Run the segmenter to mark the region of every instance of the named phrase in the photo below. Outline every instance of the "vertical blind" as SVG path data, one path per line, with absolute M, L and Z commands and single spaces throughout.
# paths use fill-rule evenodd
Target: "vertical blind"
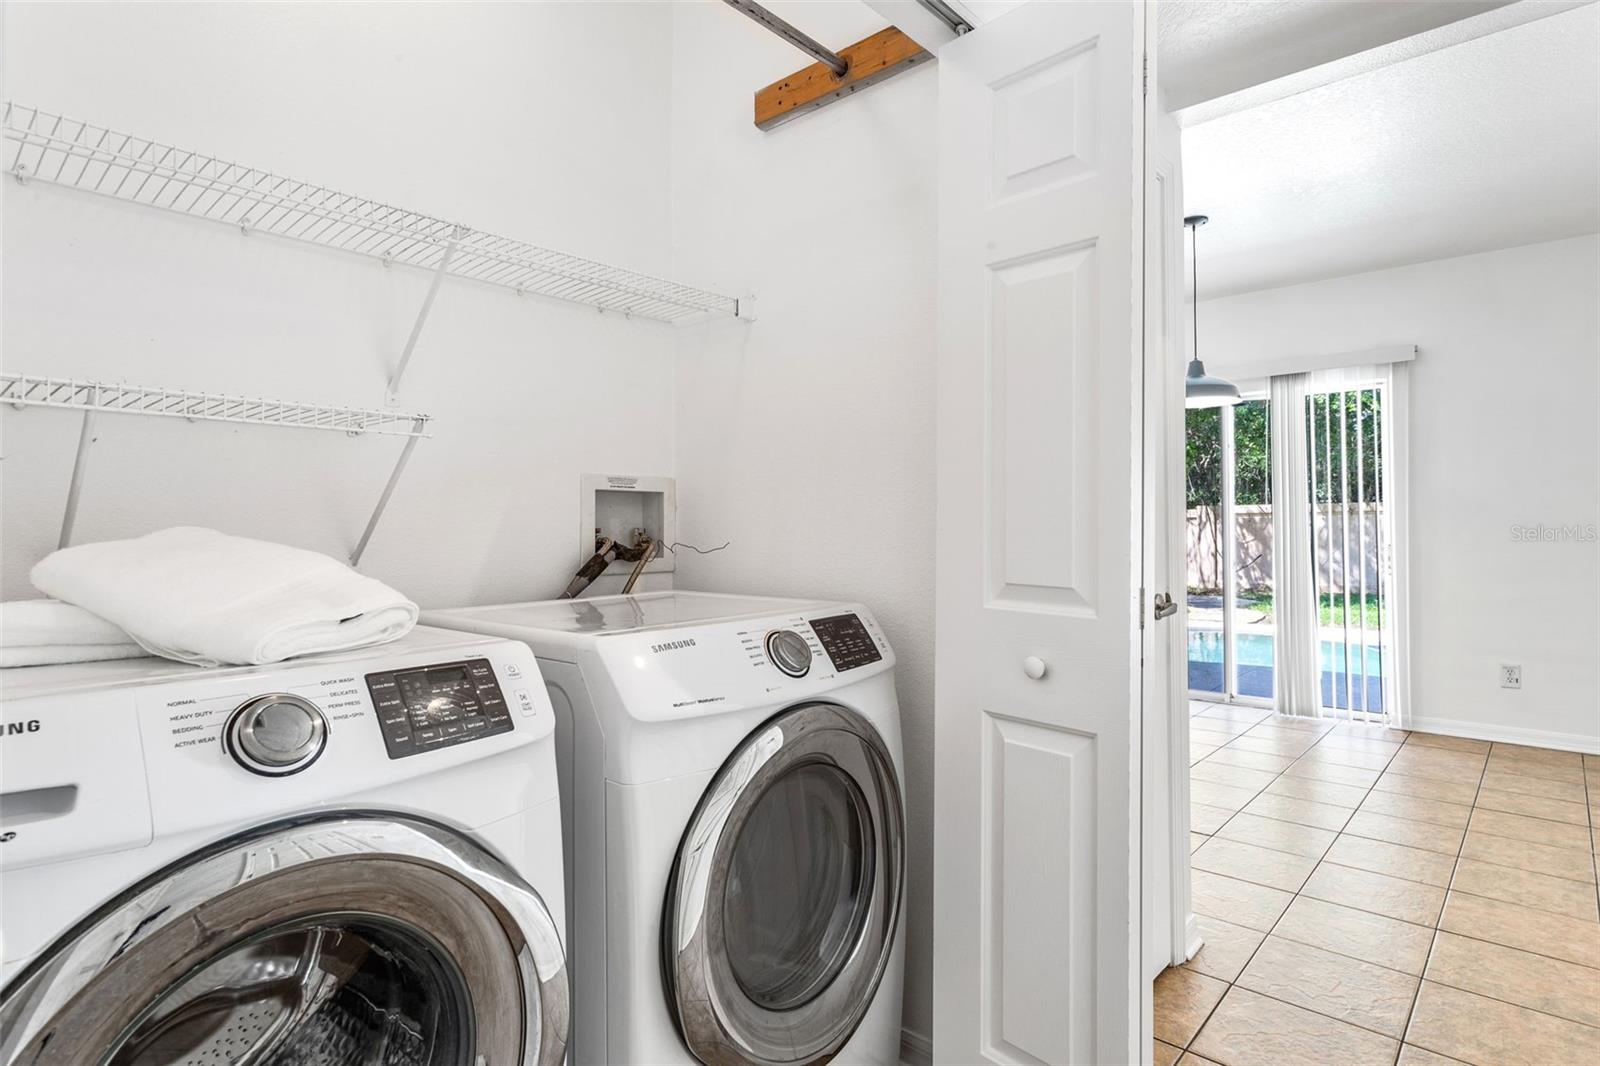
M 1384 718 L 1393 704 L 1392 669 L 1385 670 L 1385 656 L 1392 656 L 1391 625 L 1392 618 L 1393 550 L 1385 469 L 1386 387 L 1382 378 L 1353 371 L 1315 372 L 1305 402 L 1313 561 L 1318 603 L 1318 652 L 1321 705 L 1352 717 Z

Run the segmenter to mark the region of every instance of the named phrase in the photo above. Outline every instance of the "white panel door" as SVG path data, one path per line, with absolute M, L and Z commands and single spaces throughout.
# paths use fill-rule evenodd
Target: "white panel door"
M 1142 1060 L 1139 942 L 1139 637 L 1143 159 L 1144 10 L 1139 3 L 1058 3 L 1034 0 L 940 50 L 940 263 L 936 723 L 935 1060 L 950 1063 L 1124 1063 Z
M 1152 979 L 1168 965 L 1185 961 L 1197 932 L 1190 919 L 1187 665 L 1184 610 L 1186 603 L 1184 425 L 1185 328 L 1181 172 L 1178 126 L 1169 114 L 1158 111 L 1146 151 L 1145 306 L 1145 381 L 1144 588 L 1143 739 L 1144 761 L 1144 959 L 1146 975 Z M 1170 614 L 1157 610 L 1156 594 L 1170 598 Z

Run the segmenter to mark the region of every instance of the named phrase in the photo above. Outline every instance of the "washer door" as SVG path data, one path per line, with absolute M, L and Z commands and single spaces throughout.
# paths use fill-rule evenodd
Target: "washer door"
M 889 961 L 901 905 L 904 853 L 904 815 L 899 783 L 890 753 L 869 721 L 837 704 L 800 704 L 776 716 L 747 738 L 720 769 L 689 823 L 669 882 L 663 919 L 664 977 L 669 1007 L 689 1049 L 705 1064 L 786 1064 L 827 1062 L 861 1023 Z
M 386 815 L 342 814 L 334 818 L 277 824 L 223 842 L 147 878 L 66 933 L 0 993 L 0 1063 L 98 1063 L 107 1066 L 372 1064 L 376 1066 L 558 1066 L 564 1059 L 569 1013 L 567 981 L 559 932 L 534 889 L 472 841 L 431 823 Z

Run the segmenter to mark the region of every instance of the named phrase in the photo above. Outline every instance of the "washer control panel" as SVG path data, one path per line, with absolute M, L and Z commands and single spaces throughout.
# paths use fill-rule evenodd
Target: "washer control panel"
M 836 670 L 841 672 L 882 661 L 882 654 L 860 617 L 853 612 L 834 616 L 810 619 L 810 626 Z
M 489 660 L 476 658 L 397 671 L 366 674 L 365 678 L 380 724 L 389 759 L 397 759 L 513 730 L 513 719 Z

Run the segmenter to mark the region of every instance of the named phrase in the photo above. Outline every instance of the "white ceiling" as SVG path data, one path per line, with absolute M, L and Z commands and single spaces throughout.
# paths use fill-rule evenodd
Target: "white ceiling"
M 1311 67 L 1375 48 L 1507 5 L 1511 0 L 1264 0 L 1163 0 L 1158 9 L 1158 46 L 1160 81 L 1168 106 L 1175 111 Z
M 1185 213 L 1211 216 L 1199 234 L 1201 296 L 1223 295 L 1600 231 L 1600 21 L 1594 5 L 1571 9 L 1186 128 L 1182 133 Z

